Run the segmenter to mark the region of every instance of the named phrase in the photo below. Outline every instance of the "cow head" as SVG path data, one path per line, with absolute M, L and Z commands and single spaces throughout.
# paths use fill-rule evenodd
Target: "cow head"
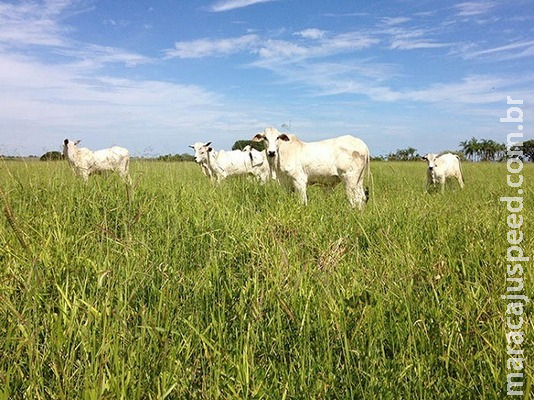
M 275 157 L 278 153 L 280 142 L 289 142 L 290 140 L 289 136 L 284 133 L 280 133 L 277 129 L 271 127 L 264 129 L 264 131 L 257 134 L 253 137 L 252 141 L 263 141 L 265 145 L 267 155 L 271 158 Z
M 427 161 L 429 170 L 433 170 L 433 169 L 436 165 L 436 160 L 438 156 L 437 154 L 429 153 L 422 157 L 423 160 Z
M 195 150 L 195 161 L 198 163 L 207 163 L 209 155 L 209 153 L 213 150 L 211 146 L 211 142 L 204 143 L 200 142 L 197 142 L 192 145 L 188 146 L 191 148 Z
M 69 150 L 71 152 L 75 150 L 76 150 L 77 143 L 78 144 L 79 144 L 81 140 L 71 141 L 69 139 L 65 139 L 64 142 L 63 151 L 63 155 L 68 158 L 68 154 Z

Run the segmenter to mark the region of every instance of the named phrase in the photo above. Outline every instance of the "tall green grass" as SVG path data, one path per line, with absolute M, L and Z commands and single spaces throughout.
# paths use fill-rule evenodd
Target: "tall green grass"
M 0 168 L 1 205 L 0 230 L 0 398 L 62 399 L 149 398 L 271 399 L 312 398 L 459 399 L 502 398 L 506 393 L 506 302 L 499 297 L 506 292 L 507 209 L 498 197 L 516 194 L 506 185 L 506 164 L 464 164 L 465 190 L 452 181 L 444 194 L 425 194 L 425 165 L 421 163 L 373 163 L 370 201 L 362 214 L 348 207 L 342 186 L 330 191 L 311 186 L 307 208 L 273 182 L 262 186 L 247 178 L 229 179 L 214 187 L 193 163 L 132 162 L 133 187 L 129 192 L 117 177 L 92 177 L 87 185 L 74 177 L 65 162 L 4 162 Z M 532 258 L 534 246 L 534 165 L 524 165 L 524 249 Z M 523 342 L 528 380 L 532 382 L 532 340 Z M 532 264 L 525 264 L 525 292 L 534 297 Z M 525 338 L 534 336 L 530 318 L 524 323 Z M 532 316 L 532 300 L 524 312 Z

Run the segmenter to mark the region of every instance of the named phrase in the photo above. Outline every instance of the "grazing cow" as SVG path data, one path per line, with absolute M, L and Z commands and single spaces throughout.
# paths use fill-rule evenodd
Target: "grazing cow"
M 364 172 L 366 168 L 369 175 L 370 161 L 368 146 L 361 140 L 352 136 L 343 136 L 316 142 L 302 142 L 295 135 L 282 133 L 274 128 L 266 128 L 263 132 L 256 134 L 252 140 L 265 142 L 268 157 L 273 160 L 271 164 L 275 168 L 277 176 L 285 182 L 291 183 L 292 186 L 299 195 L 303 203 L 307 204 L 306 184 L 316 183 L 333 184 L 343 181 L 349 202 L 352 207 L 358 207 L 361 211 L 368 198 L 368 192 L 363 188 Z
M 239 150 L 214 152 L 209 142 L 204 144 L 195 143 L 195 145 L 189 146 L 195 149 L 195 161 L 201 165 L 203 169 L 206 168 L 206 174 L 217 181 L 221 181 L 229 176 L 236 175 L 244 175 L 251 174 L 255 176 L 262 182 L 266 182 L 269 177 L 269 170 L 265 168 L 264 162 L 259 162 L 257 158 L 263 155 L 254 154 L 250 151 L 241 151 Z
M 464 188 L 464 183 L 460 165 L 460 160 L 459 156 L 449 153 L 444 154 L 439 156 L 438 154 L 429 153 L 421 158 L 428 162 L 427 177 L 427 191 L 429 191 L 430 187 L 435 187 L 438 183 L 441 184 L 441 192 L 444 192 L 445 183 L 447 178 L 454 177 L 458 180 L 460 187 Z
M 96 173 L 103 171 L 112 171 L 117 173 L 125 182 L 130 183 L 129 170 L 129 151 L 124 148 L 116 146 L 109 148 L 92 152 L 87 148 L 78 148 L 77 145 L 81 140 L 73 141 L 66 139 L 64 141 L 63 153 L 76 174 L 80 176 L 87 182 L 90 175 Z

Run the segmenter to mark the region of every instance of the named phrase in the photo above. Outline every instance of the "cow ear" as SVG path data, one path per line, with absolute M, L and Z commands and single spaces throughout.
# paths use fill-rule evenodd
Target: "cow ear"
M 194 149 L 194 146 L 192 145 L 187 146 L 189 147 L 193 149 Z
M 285 134 L 280 134 L 278 137 L 278 139 L 285 141 L 290 141 L 290 138 Z
M 264 135 L 260 133 L 256 134 L 252 139 L 252 141 L 259 142 L 260 142 L 264 139 Z
M 81 138 L 80 140 L 77 140 L 73 143 L 76 145 L 80 143 L 81 142 Z
M 210 142 L 212 141 L 208 142 L 204 145 L 207 147 L 210 146 L 212 142 Z

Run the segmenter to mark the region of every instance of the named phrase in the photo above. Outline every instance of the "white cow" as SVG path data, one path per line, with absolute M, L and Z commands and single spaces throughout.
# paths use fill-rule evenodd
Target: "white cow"
M 212 172 L 212 168 L 208 165 L 212 157 L 216 157 L 217 153 L 210 147 L 211 142 L 204 143 L 202 142 L 196 142 L 192 145 L 188 146 L 195 151 L 195 161 L 199 164 L 204 175 L 214 179 L 215 177 Z M 211 152 L 211 154 L 203 154 L 203 153 Z
M 199 145 L 198 142 L 189 147 L 195 148 L 195 161 L 201 165 L 203 169 L 206 168 L 206 174 L 217 181 L 221 181 L 229 176 L 236 175 L 244 175 L 251 174 L 255 176 L 262 182 L 266 182 L 269 177 L 269 170 L 266 162 L 261 160 L 262 155 L 253 153 L 250 151 L 240 151 L 240 150 L 215 152 L 211 146 L 211 142 Z
M 447 178 L 454 177 L 458 180 L 460 187 L 464 188 L 464 183 L 460 165 L 460 160 L 459 156 L 449 153 L 441 155 L 430 153 L 422 157 L 428 163 L 427 176 L 427 192 L 431 187 L 435 187 L 438 183 L 441 184 L 441 192 L 444 192 L 445 183 Z
M 244 152 L 248 152 L 251 162 L 253 170 L 253 174 L 263 183 L 267 182 L 271 178 L 276 180 L 276 175 L 274 170 L 269 164 L 267 155 L 265 150 L 259 151 L 247 144 L 242 150 Z
M 80 176 L 87 182 L 90 175 L 96 173 L 103 171 L 112 171 L 117 173 L 125 182 L 130 183 L 129 170 L 129 151 L 124 148 L 116 146 L 109 148 L 92 152 L 87 148 L 80 148 L 76 146 L 81 140 L 73 141 L 66 139 L 64 141 L 63 154 L 67 159 L 76 174 Z
M 369 149 L 363 141 L 353 136 L 343 136 L 316 142 L 302 142 L 293 134 L 280 133 L 277 129 L 270 127 L 255 135 L 253 140 L 265 142 L 268 157 L 274 160 L 272 164 L 276 170 L 277 176 L 284 181 L 289 182 L 299 195 L 303 203 L 307 205 L 307 196 L 306 192 L 307 184 L 316 183 L 335 184 L 343 180 L 349 202 L 352 207 L 358 207 L 361 211 L 368 198 L 368 192 L 363 188 L 364 174 L 366 168 L 369 175 L 370 162 Z

